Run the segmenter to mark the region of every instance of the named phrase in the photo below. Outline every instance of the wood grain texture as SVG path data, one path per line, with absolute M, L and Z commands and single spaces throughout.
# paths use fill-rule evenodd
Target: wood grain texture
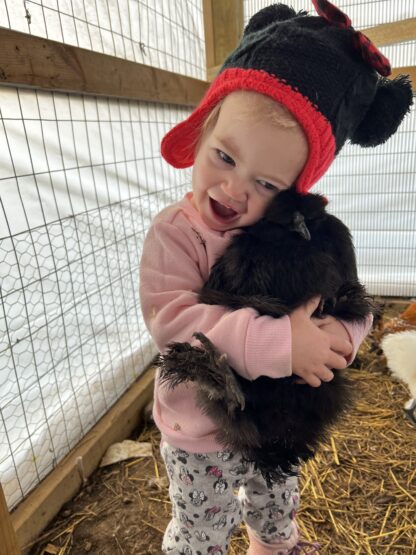
M 4 494 L 2 487 L 0 486 L 0 553 L 3 553 L 7 555 L 20 555 L 21 552 L 18 546 L 16 536 L 9 513 Z
M 370 28 L 362 29 L 362 32 L 378 46 L 382 46 L 405 42 L 416 39 L 416 18 L 406 19 L 379 25 Z
M 242 36 L 244 12 L 242 0 L 231 0 L 227 1 L 219 0 L 204 0 L 203 6 L 204 10 L 204 22 L 205 36 L 207 73 L 212 67 L 221 66 L 226 57 L 234 50 Z
M 0 29 L 0 84 L 16 86 L 31 87 L 56 91 L 86 94 L 189 106 L 196 106 L 209 85 L 203 81 L 134 62 L 45 39 L 6 29 Z

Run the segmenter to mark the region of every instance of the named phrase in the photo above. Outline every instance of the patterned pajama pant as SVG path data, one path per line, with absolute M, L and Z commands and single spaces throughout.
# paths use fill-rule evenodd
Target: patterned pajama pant
M 238 454 L 222 451 L 204 454 L 193 454 L 173 447 L 162 441 L 161 451 L 170 481 L 169 493 L 172 504 L 172 518 L 165 532 L 162 548 L 163 552 L 172 555 L 225 555 L 228 551 L 230 538 L 234 529 L 243 520 L 260 541 L 284 549 L 292 547 L 297 541 L 297 528 L 294 520 L 299 501 L 298 477 L 290 477 L 284 483 L 275 485 L 270 490 L 266 485 L 261 475 L 253 469 L 251 465 L 244 464 Z

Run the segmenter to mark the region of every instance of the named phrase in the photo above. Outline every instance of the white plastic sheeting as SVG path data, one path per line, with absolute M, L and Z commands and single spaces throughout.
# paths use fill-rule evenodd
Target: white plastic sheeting
M 187 188 L 188 172 L 175 171 L 161 161 L 159 143 L 165 132 L 188 114 L 188 110 L 160 105 L 2 87 L 0 95 L 0 477 L 11 509 L 64 457 L 135 380 L 156 353 L 141 316 L 138 295 L 138 265 L 144 236 L 152 218 L 167 204 L 180 198 Z M 0 24 L 4 26 L 197 77 L 204 77 L 204 48 L 202 40 L 202 6 L 188 2 L 119 2 L 98 0 L 93 2 L 61 1 L 28 2 L 0 2 Z
M 138 266 L 144 234 L 153 216 L 165 205 L 183 196 L 187 172 L 175 172 L 160 162 L 159 139 L 173 124 L 186 116 L 186 111 L 130 102 L 0 88 L 1 136 L 0 229 L 1 306 L 0 323 L 0 473 L 9 504 L 13 506 L 73 447 L 123 393 L 150 361 L 155 351 L 141 317 L 138 295 Z
M 0 87 L 0 473 L 10 509 L 18 503 L 88 431 L 140 373 L 156 352 L 140 316 L 138 297 L 138 266 L 143 238 L 153 216 L 168 203 L 180 198 L 189 187 L 189 172 L 173 170 L 160 159 L 159 140 L 172 125 L 186 116 L 188 111 L 165 106 Z M 416 118 L 414 110 L 394 138 L 374 151 L 347 146 L 317 187 L 329 197 L 331 209 L 351 227 L 356 245 L 360 275 L 372 293 L 409 296 L 416 294 L 415 255 L 416 239 L 415 132 Z M 0 0 L 0 25 L 200 78 L 204 78 L 202 1 L 64 0 L 22 1 Z M 358 28 L 416 15 L 414 1 L 352 1 L 340 3 Z M 395 65 L 416 65 L 415 42 L 383 49 Z M 267 2 L 245 2 L 246 18 Z M 295 8 L 312 9 L 309 0 L 291 1 Z
M 375 148 L 365 149 L 347 144 L 322 180 L 315 186 L 314 190 L 323 192 L 330 201 L 328 209 L 342 219 L 351 229 L 356 249 L 360 277 L 372 294 L 395 296 L 416 296 L 416 111 L 414 107 L 394 136 L 383 145 Z M 416 17 L 416 3 L 412 0 L 342 0 L 333 2 L 348 14 L 354 27 L 362 29 L 380 24 Z M 379 48 L 389 59 L 393 67 L 416 66 L 416 40 L 404 43 Z M 272 2 L 263 0 L 245 0 L 245 21 L 258 10 Z M 289 4 L 297 10 L 306 10 L 313 14 L 315 10 L 310 0 L 290 0 Z

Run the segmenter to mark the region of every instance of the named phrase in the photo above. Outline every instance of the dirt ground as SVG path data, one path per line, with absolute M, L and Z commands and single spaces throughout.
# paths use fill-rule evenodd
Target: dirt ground
M 350 373 L 356 385 L 357 399 L 354 410 L 334 430 L 331 440 L 314 459 L 302 470 L 301 491 L 302 508 L 298 516 L 302 534 L 307 539 L 320 541 L 322 554 L 335 555 L 355 554 L 384 555 L 416 555 L 416 428 L 403 416 L 402 407 L 409 395 L 404 385 L 393 380 L 386 369 L 385 361 L 371 337 L 362 348 Z M 158 451 L 159 433 L 151 422 L 133 436 L 139 441 L 152 443 L 153 456 L 125 461 L 96 471 L 76 497 L 62 508 L 61 512 L 33 546 L 30 555 L 160 555 L 163 532 L 169 520 L 170 508 L 165 470 Z M 232 542 L 231 555 L 243 555 L 248 547 L 243 526 Z M 387 304 L 385 314 L 397 313 L 397 305 Z

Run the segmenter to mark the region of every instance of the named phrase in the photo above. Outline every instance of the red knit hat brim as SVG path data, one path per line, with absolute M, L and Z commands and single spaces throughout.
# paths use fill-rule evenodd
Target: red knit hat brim
M 203 123 L 213 108 L 225 97 L 233 91 L 242 90 L 249 90 L 268 96 L 286 107 L 302 127 L 307 138 L 309 149 L 308 159 L 296 182 L 296 189 L 301 193 L 306 193 L 323 175 L 335 158 L 335 142 L 330 123 L 307 98 L 284 82 L 264 71 L 252 69 L 230 68 L 221 72 L 213 82 L 198 106 L 187 119 L 177 125 L 166 134 L 161 143 L 161 151 L 162 155 L 168 163 L 177 168 L 185 168 L 193 165 L 195 149 L 202 129 Z

